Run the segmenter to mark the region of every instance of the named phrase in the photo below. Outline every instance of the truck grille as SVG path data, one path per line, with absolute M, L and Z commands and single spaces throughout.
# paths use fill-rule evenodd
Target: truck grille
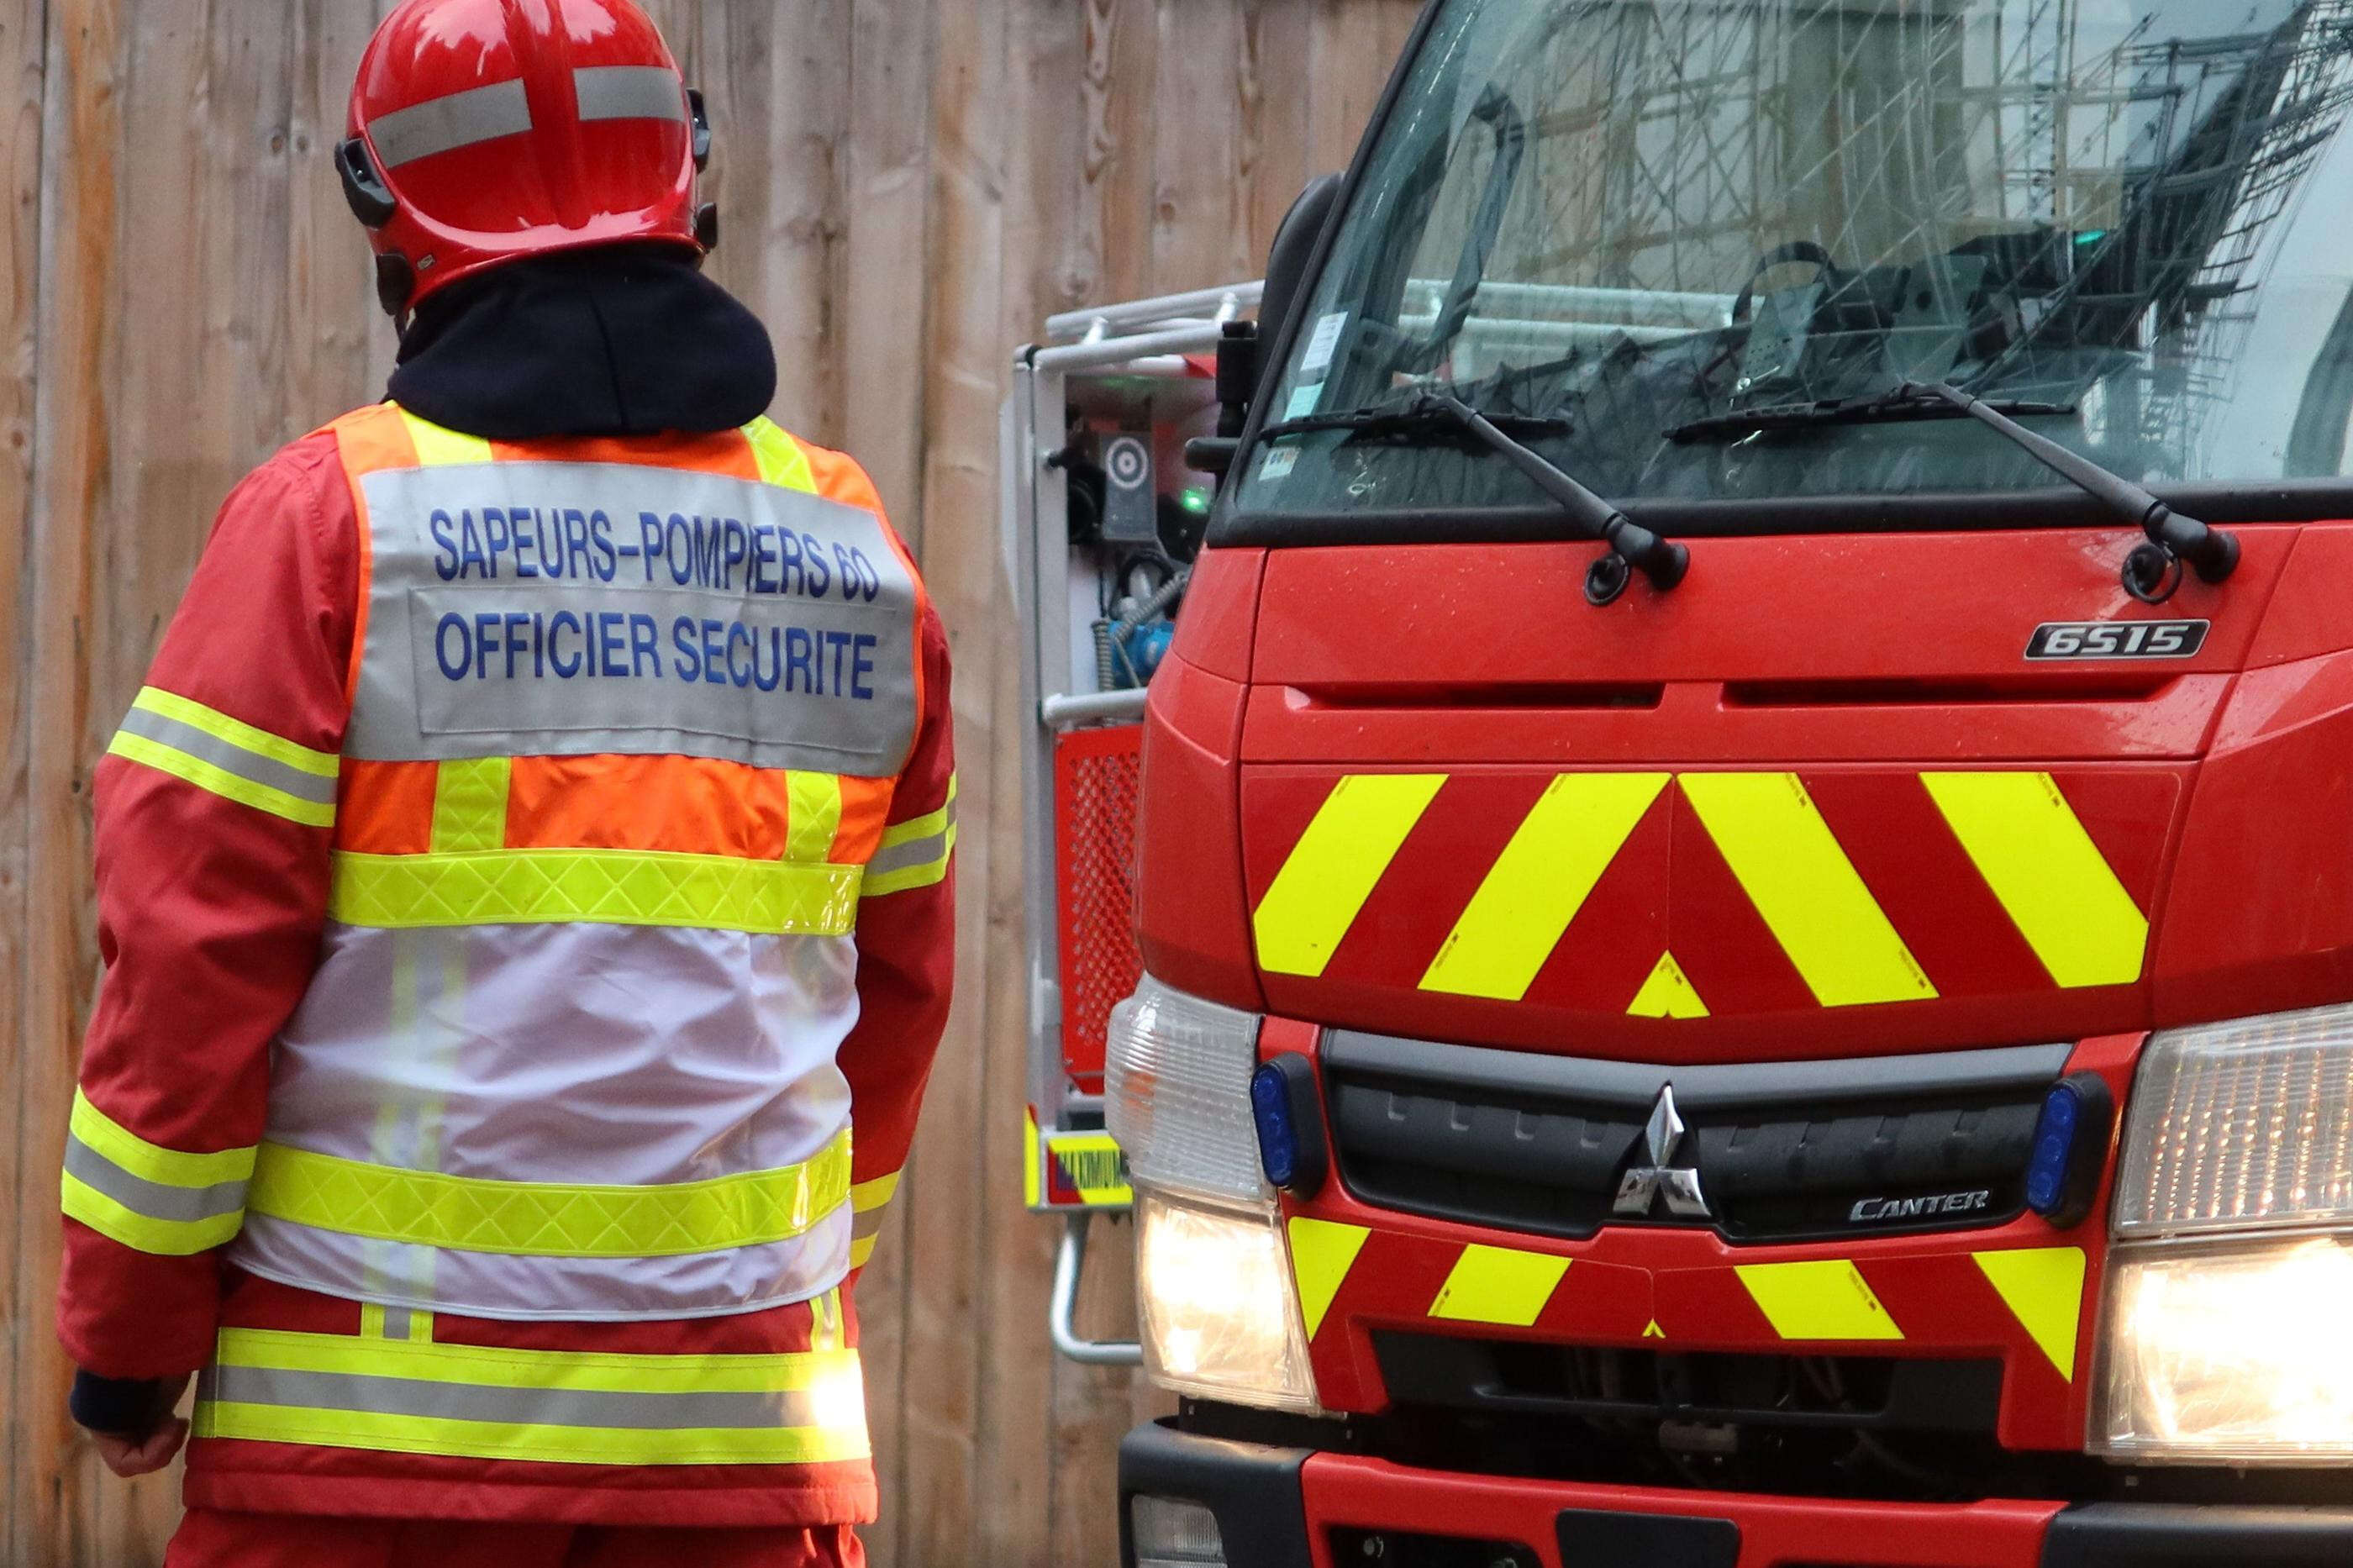
M 1335 1032 L 1324 1047 L 1327 1106 L 1342 1179 L 1365 1202 L 1398 1211 L 1535 1234 L 1580 1239 L 1607 1223 L 1711 1225 L 1730 1241 L 1785 1241 L 1965 1228 L 2000 1224 L 2022 1212 L 2024 1176 L 2043 1099 L 2066 1067 L 2064 1045 L 1848 1060 L 1666 1068 Z M 1625 1173 L 1652 1163 L 1648 1124 L 1668 1088 L 1685 1131 L 1666 1163 L 1696 1171 L 1707 1215 L 1613 1215 Z

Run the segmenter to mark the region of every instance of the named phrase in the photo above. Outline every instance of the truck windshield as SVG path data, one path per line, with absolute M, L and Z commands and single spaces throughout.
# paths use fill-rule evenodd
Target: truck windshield
M 1716 500 L 2046 489 L 2047 470 L 1973 421 L 1726 419 L 1883 395 L 1906 383 L 1948 383 L 1993 403 L 2036 405 L 2033 429 L 2144 485 L 2347 476 L 2353 404 L 2353 150 L 2339 131 L 2353 99 L 2353 0 L 1447 0 L 1409 68 L 1304 309 L 1267 421 L 1394 405 L 1435 386 L 1487 413 L 1547 422 L 1527 442 L 1593 489 L 1614 499 Z M 1253 447 L 1238 475 L 1241 510 L 1318 511 L 1537 505 L 1544 498 L 1513 466 L 1441 431 L 1403 434 L 1372 428 L 1301 428 Z M 1705 420 L 1729 429 L 1717 440 L 1668 439 Z

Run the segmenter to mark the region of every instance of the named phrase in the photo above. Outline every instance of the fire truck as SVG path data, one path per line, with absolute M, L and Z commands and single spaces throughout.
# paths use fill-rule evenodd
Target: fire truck
M 1201 300 L 1111 323 L 1155 368 L 1080 389 L 1055 364 L 1110 365 L 1101 321 L 1027 389 L 1058 433 L 1013 466 L 1099 521 L 1029 562 L 1091 562 L 1096 587 L 1065 596 L 1039 668 L 1102 678 L 1061 700 L 1039 766 L 1136 744 L 1133 987 L 1039 1128 L 1044 1175 L 1078 1189 L 1090 1147 L 1134 1211 L 1141 1357 L 1179 1411 L 1125 1439 L 1118 1485 L 1128 1568 L 2160 1568 L 2353 1563 L 2353 6 L 2341 0 L 1434 0 L 1345 174 L 1311 185 L 1277 237 L 1255 316 Z M 1124 473 L 1150 489 L 1129 563 L 1103 542 Z M 1049 839 L 1067 859 L 1079 817 L 1050 789 Z M 1218 475 L 1198 533 L 1173 510 Z

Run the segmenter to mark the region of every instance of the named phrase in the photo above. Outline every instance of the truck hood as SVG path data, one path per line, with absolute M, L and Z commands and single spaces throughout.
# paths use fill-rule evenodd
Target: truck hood
M 1594 610 L 1580 596 L 1589 544 L 1291 548 L 1205 574 L 1194 615 L 1229 635 L 1250 604 L 1246 659 L 1191 638 L 1155 724 L 1230 702 L 1232 726 L 1191 746 L 1229 758 L 1251 992 L 1280 1015 L 1428 1038 L 1672 1062 L 1823 1056 L 2074 1038 L 2352 993 L 2353 889 L 2336 889 L 2346 836 L 2352 622 L 2318 589 L 2353 563 L 2344 526 L 2242 528 L 2243 565 L 2219 587 L 2190 580 L 2162 607 L 2124 595 L 2117 567 L 2136 536 L 2104 529 L 1697 540 L 1686 584 Z M 2088 640 L 2168 650 L 2137 658 L 2028 657 L 2042 626 L 2186 623 Z M 1147 952 L 1187 943 L 1156 930 L 1148 885 L 1141 921 Z M 2045 632 L 2040 652 L 2081 653 L 2080 637 Z

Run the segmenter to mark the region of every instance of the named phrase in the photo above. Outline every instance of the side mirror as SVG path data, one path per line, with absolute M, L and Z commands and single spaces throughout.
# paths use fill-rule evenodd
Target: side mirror
M 1278 351 L 1296 308 L 1317 245 L 1336 209 L 1344 177 L 1337 173 L 1320 175 L 1306 184 L 1280 224 L 1270 249 L 1258 319 L 1260 341 L 1270 353 Z

